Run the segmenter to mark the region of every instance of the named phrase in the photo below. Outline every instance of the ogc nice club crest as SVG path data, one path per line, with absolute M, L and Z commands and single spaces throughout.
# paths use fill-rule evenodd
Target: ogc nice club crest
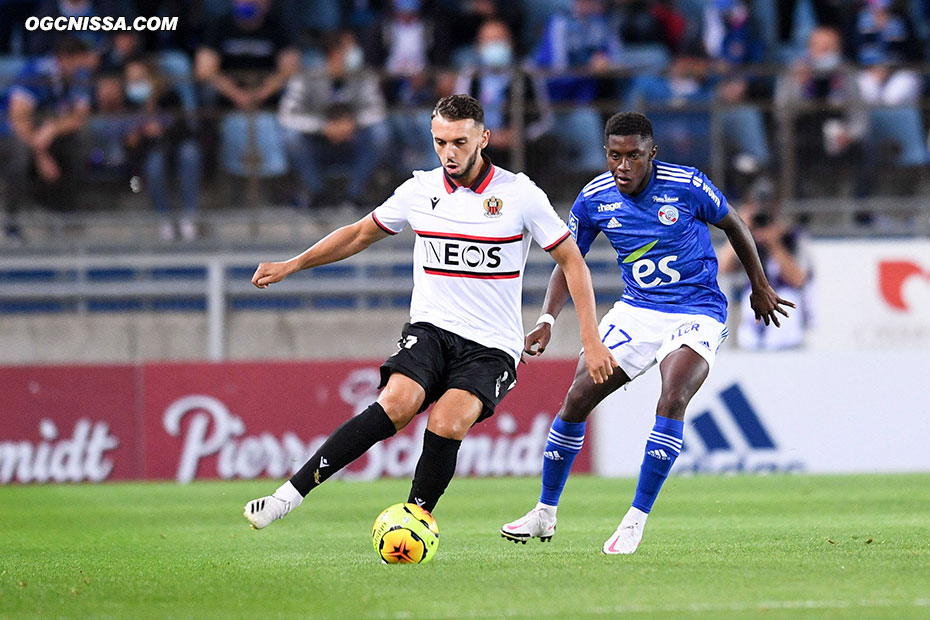
M 500 216 L 502 212 L 502 208 L 503 204 L 501 200 L 493 196 L 484 201 L 483 205 L 485 210 L 485 216 L 488 217 L 495 218 Z

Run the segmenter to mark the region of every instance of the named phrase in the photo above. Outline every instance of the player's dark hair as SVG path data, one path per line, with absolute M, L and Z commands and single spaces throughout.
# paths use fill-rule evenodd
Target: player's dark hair
M 475 98 L 465 94 L 455 94 L 443 98 L 438 101 L 431 114 L 431 119 L 439 115 L 445 119 L 451 121 L 470 119 L 474 120 L 476 124 L 484 125 L 484 114 L 482 106 Z
M 635 112 L 624 112 L 613 115 L 609 118 L 605 126 L 604 139 L 606 145 L 611 135 L 624 136 L 637 135 L 645 139 L 654 139 L 653 127 L 651 122 L 645 115 Z

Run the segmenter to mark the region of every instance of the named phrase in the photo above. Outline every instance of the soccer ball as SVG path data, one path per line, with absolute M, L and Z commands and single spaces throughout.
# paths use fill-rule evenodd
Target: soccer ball
M 427 510 L 413 503 L 398 503 L 383 510 L 372 525 L 372 545 L 383 563 L 426 563 L 435 555 L 439 542 L 439 530 L 437 522 Z

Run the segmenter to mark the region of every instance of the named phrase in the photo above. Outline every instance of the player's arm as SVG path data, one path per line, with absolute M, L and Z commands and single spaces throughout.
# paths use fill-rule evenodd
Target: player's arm
M 531 356 L 540 355 L 544 352 L 551 338 L 551 331 L 552 325 L 567 302 L 570 296 L 569 290 L 565 275 L 560 265 L 556 264 L 550 277 L 544 299 L 539 321 L 525 337 L 524 353 Z M 545 315 L 551 316 L 551 324 L 549 318 Z
M 592 279 L 588 268 L 573 238 L 569 235 L 564 241 L 549 252 L 558 264 L 556 269 L 560 271 L 573 300 L 581 329 L 581 337 L 587 369 L 594 382 L 599 384 L 605 382 L 613 373 L 613 368 L 618 365 L 610 352 L 600 340 L 597 325 L 595 299 Z M 547 299 L 550 294 L 547 289 Z M 561 305 L 564 306 L 564 298 Z
M 558 263 L 550 276 L 539 321 L 525 337 L 524 348 L 525 353 L 532 356 L 543 354 L 551 338 L 551 328 L 570 297 L 570 293 L 564 272 Z M 598 228 L 590 223 L 585 215 L 585 205 L 583 193 L 579 193 L 570 213 L 568 221 L 568 225 L 580 253 L 584 256 L 599 232 Z
M 794 303 L 779 297 L 769 283 L 765 274 L 754 242 L 747 226 L 733 209 L 729 208 L 728 213 L 719 221 L 715 225 L 725 232 L 732 247 L 749 277 L 751 287 L 750 304 L 755 313 L 757 322 L 761 320 L 767 325 L 774 323 L 776 327 L 781 327 L 776 312 L 786 317 L 790 314 L 781 306 L 795 307 Z
M 337 229 L 302 253 L 285 261 L 260 263 L 251 281 L 257 288 L 265 288 L 270 284 L 277 282 L 295 272 L 339 261 L 357 254 L 389 234 L 377 225 L 373 218 L 369 215 L 352 224 Z

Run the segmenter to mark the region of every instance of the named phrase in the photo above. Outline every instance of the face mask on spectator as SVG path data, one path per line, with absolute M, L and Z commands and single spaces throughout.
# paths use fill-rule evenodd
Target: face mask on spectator
M 510 65 L 512 61 L 512 50 L 510 45 L 504 41 L 493 41 L 483 44 L 479 49 L 479 56 L 483 65 L 490 67 L 505 67 Z
M 364 55 L 361 49 L 357 46 L 354 45 L 346 51 L 343 60 L 344 67 L 347 72 L 354 72 L 360 70 L 364 63 Z
M 252 20 L 258 16 L 258 8 L 255 3 L 239 1 L 234 4 L 234 18 L 241 20 Z
M 146 102 L 151 97 L 153 89 L 151 83 L 147 81 L 142 80 L 130 82 L 126 85 L 126 96 L 128 100 L 134 104 L 141 104 Z
M 817 57 L 811 59 L 812 68 L 816 71 L 832 71 L 838 68 L 841 63 L 841 55 L 837 52 L 829 52 Z

